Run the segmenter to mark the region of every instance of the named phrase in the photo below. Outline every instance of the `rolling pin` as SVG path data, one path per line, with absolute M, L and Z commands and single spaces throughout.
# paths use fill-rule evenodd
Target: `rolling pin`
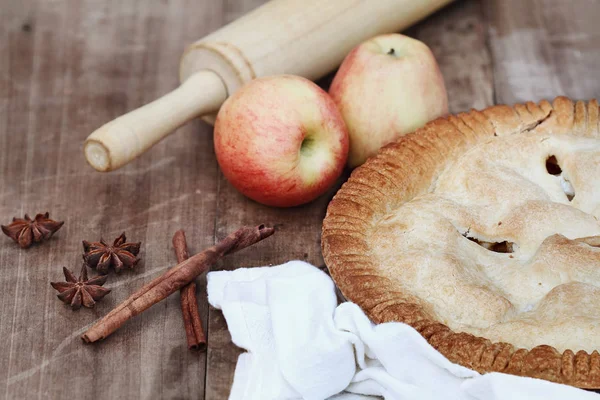
M 90 135 L 83 146 L 86 160 L 98 171 L 111 171 L 119 168 L 136 158 L 169 134 L 192 119 L 199 117 L 211 122 L 225 99 L 246 83 L 257 77 L 281 74 L 292 74 L 315 80 L 336 68 L 351 49 L 363 41 L 379 34 L 401 31 L 453 0 L 273 0 L 194 43 L 185 50 L 180 63 L 180 86 L 164 96 L 142 107 L 105 124 Z

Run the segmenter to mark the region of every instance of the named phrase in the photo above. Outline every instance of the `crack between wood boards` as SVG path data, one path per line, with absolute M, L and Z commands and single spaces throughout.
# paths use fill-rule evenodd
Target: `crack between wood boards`
M 481 16 L 483 21 L 485 21 L 485 28 L 483 34 L 484 43 L 484 47 L 487 51 L 490 62 L 491 87 L 492 91 L 492 100 L 493 104 L 498 104 L 499 100 L 498 97 L 498 93 L 496 89 L 495 68 L 495 59 L 494 54 L 492 49 L 490 29 L 491 24 L 492 6 L 491 2 L 489 0 L 486 2 L 479 2 L 479 12 Z
M 208 296 L 206 296 L 207 308 L 207 318 L 205 326 L 206 341 L 207 343 L 205 355 L 204 368 L 203 398 L 206 399 L 207 393 L 208 362 L 209 358 L 210 344 L 211 334 L 210 329 L 211 325 L 210 323 L 212 310 L 208 301 Z M 221 176 L 218 162 L 215 162 L 216 166 L 215 171 L 215 175 L 217 182 L 216 195 L 215 214 L 213 228 L 213 245 L 217 243 L 217 236 L 218 224 L 220 213 L 220 200 L 221 180 Z

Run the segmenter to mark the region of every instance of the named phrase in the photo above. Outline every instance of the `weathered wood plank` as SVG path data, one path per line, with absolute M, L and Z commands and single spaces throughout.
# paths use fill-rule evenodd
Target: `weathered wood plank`
M 292 259 L 301 259 L 317 265 L 323 264 L 320 248 L 320 232 L 327 205 L 337 187 L 313 203 L 291 209 L 276 209 L 263 206 L 243 197 L 220 175 L 216 232 L 220 238 L 241 225 L 262 223 L 273 224 L 278 228 L 275 236 L 251 248 L 225 259 L 218 267 L 224 269 L 252 266 L 279 264 Z M 481 8 L 477 1 L 462 1 L 438 13 L 407 32 L 428 44 L 438 59 L 450 93 L 450 107 L 453 112 L 472 107 L 484 107 L 492 103 L 492 88 L 490 58 L 485 42 Z M 239 349 L 232 343 L 226 324 L 220 311 L 209 309 L 209 344 L 207 370 L 206 400 L 226 398 L 230 390 Z M 323 84 L 327 85 L 329 79 L 324 79 Z
M 49 243 L 23 251 L 2 235 L 0 239 L 0 263 L 3 273 L 0 282 L 0 357 L 0 398 L 203 398 L 204 386 L 205 354 L 188 352 L 176 295 L 131 322 L 100 345 L 84 346 L 78 337 L 85 328 L 154 276 L 175 264 L 170 237 L 179 228 L 186 229 L 192 253 L 213 244 L 216 201 L 217 167 L 212 149 L 211 128 L 198 121 L 185 128 L 124 169 L 110 174 L 99 174 L 86 165 L 80 147 L 87 134 L 105 122 L 176 87 L 178 60 L 184 46 L 222 24 L 222 4 L 189 0 L 128 2 L 64 1 L 21 1 L 0 1 L 2 21 L 0 32 L 0 222 L 7 223 L 13 215 L 47 210 L 67 223 Z M 48 281 L 61 279 L 62 265 L 78 271 L 81 264 L 81 239 L 113 238 L 124 230 L 132 240 L 142 240 L 142 263 L 134 270 L 110 277 L 106 286 L 114 290 L 93 310 L 72 311 L 57 300 Z M 203 291 L 201 310 L 206 323 L 207 312 Z
M 0 54 L 7 55 L 0 58 L 0 122 L 0 184 L 0 206 L 4 217 L 6 204 L 23 195 L 23 187 L 10 177 L 24 174 L 24 155 L 22 151 L 7 152 L 9 146 L 19 149 L 25 149 L 30 122 L 28 118 L 28 107 L 31 85 L 29 79 L 33 70 L 33 37 L 29 34 L 30 8 L 32 2 L 22 2 L 19 7 L 11 7 L 0 14 Z M 0 265 L 3 277 L 0 281 L 0 334 L 4 339 L 0 345 L 0 363 L 5 367 L 0 370 L 0 382 L 4 382 L 0 388 L 0 398 L 7 398 L 9 381 L 22 371 L 11 370 L 11 362 L 14 355 L 13 350 L 17 348 L 14 338 L 21 333 L 15 327 L 14 323 L 22 306 L 22 299 L 16 296 L 19 282 L 17 278 L 20 261 L 0 248 Z M 30 331 L 37 332 L 42 331 L 35 324 Z M 22 213 L 15 201 L 15 212 Z M 41 302 L 33 300 L 31 306 L 37 305 Z M 10 130 L 16 130 L 17 134 L 10 135 Z M 30 351 L 24 357 L 29 357 Z M 8 273 L 9 268 L 14 271 Z
M 575 0 L 571 1 L 553 0 L 483 0 L 489 27 L 489 41 L 492 52 L 494 71 L 494 83 L 497 101 L 501 103 L 512 103 L 532 100 L 551 99 L 558 95 L 565 95 L 578 99 L 588 99 L 600 96 L 600 84 L 596 73 L 600 60 L 598 49 L 598 41 L 600 37 L 600 26 L 598 22 L 600 4 L 593 0 Z

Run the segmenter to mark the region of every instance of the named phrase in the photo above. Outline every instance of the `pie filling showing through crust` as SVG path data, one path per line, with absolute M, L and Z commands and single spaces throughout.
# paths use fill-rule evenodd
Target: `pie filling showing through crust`
M 440 119 L 390 145 L 356 171 L 333 199 L 323 225 L 323 254 L 332 275 L 344 295 L 361 306 L 375 322 L 400 321 L 413 325 L 449 359 L 482 372 L 497 371 L 536 377 L 588 388 L 600 388 L 600 307 L 600 140 L 597 101 L 574 103 L 562 96 L 551 103 L 493 107 Z

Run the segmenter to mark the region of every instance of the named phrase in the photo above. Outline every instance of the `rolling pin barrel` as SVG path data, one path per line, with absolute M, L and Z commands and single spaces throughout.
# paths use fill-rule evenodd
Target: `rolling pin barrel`
M 188 47 L 181 59 L 180 72 L 181 87 L 158 100 L 106 124 L 90 135 L 84 146 L 87 160 L 96 170 L 107 171 L 121 167 L 141 154 L 181 125 L 196 117 L 203 116 L 210 120 L 228 96 L 256 77 L 280 74 L 295 74 L 314 80 L 335 69 L 350 50 L 359 43 L 375 35 L 402 30 L 453 0 L 363 0 L 359 1 L 337 0 L 273 0 Z

